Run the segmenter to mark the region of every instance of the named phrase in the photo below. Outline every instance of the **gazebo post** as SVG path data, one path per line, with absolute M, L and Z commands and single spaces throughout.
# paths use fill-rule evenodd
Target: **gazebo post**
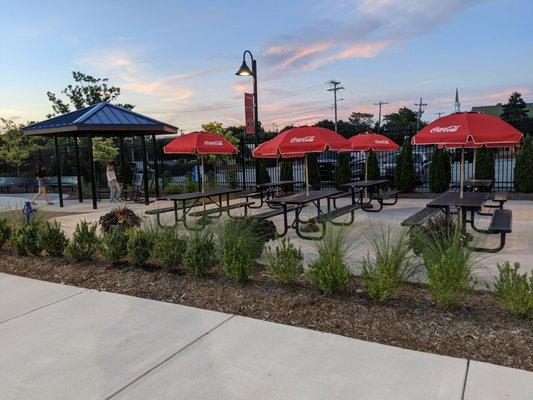
M 125 145 L 124 138 L 121 134 L 120 138 L 120 150 L 121 170 L 121 176 L 123 182 L 125 180 L 126 172 L 126 159 L 125 154 L 126 150 Z
M 159 169 L 157 161 L 157 145 L 156 138 L 155 134 L 152 134 L 153 157 L 154 159 L 154 174 L 155 184 L 156 198 L 160 198 L 159 177 Z
M 94 160 L 93 147 L 93 140 L 92 135 L 89 135 L 89 155 L 90 169 L 91 181 L 92 197 L 93 209 L 97 209 L 97 202 L 96 181 L 96 177 Z
M 83 195 L 82 182 L 81 173 L 80 158 L 79 153 L 78 136 L 76 135 L 72 138 L 74 138 L 74 143 L 76 159 L 77 184 L 77 186 L 79 202 L 83 202 Z
M 145 136 L 143 134 L 141 137 L 142 148 L 143 166 L 143 179 L 145 196 L 145 205 L 149 205 L 149 194 L 148 173 L 148 166 L 147 153 Z
M 57 133 L 54 137 L 55 156 L 56 158 L 57 179 L 58 189 L 59 199 L 59 203 L 60 207 L 64 207 L 63 200 L 62 182 L 61 179 L 61 160 L 59 152 L 58 135 L 57 137 Z

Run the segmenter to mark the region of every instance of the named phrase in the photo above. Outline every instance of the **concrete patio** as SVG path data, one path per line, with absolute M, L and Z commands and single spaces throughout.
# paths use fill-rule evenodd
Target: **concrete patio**
M 489 364 L 413 351 L 237 316 L 115 294 L 101 292 L 0 274 L 0 398 L 7 399 L 305 399 L 463 399 L 474 400 L 509 399 L 524 400 L 533 398 L 533 373 Z

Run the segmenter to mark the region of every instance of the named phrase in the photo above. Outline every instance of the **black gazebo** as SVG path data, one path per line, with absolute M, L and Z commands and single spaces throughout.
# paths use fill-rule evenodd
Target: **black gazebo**
M 89 141 L 89 158 L 93 208 L 97 209 L 97 199 L 96 176 L 92 143 L 93 137 L 119 137 L 120 141 L 122 168 L 125 164 L 124 137 L 140 137 L 143 151 L 143 178 L 145 198 L 145 204 L 149 203 L 148 166 L 145 135 L 151 136 L 154 150 L 154 157 L 156 157 L 156 135 L 169 135 L 177 133 L 177 128 L 173 126 L 104 101 L 94 105 L 43 121 L 29 125 L 23 129 L 24 135 L 37 136 L 46 136 L 54 138 L 59 198 L 60 206 L 63 207 L 61 175 L 61 162 L 59 154 L 58 137 L 68 137 L 73 139 L 76 156 L 76 167 L 79 202 L 83 202 L 80 161 L 78 142 L 78 137 L 87 137 Z M 156 188 L 156 195 L 159 196 L 158 173 L 157 161 L 154 159 L 154 169 Z

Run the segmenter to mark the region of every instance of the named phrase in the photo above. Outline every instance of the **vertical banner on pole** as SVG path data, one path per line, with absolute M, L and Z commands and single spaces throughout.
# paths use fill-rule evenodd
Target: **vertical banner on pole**
M 249 93 L 244 93 L 245 118 L 245 134 L 255 134 L 255 129 L 254 108 L 254 101 L 253 94 Z

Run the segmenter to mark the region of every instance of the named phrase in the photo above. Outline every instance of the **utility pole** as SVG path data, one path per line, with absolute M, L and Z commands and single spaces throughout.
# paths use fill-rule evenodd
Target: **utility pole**
M 276 132 L 277 134 L 278 130 L 278 124 L 273 122 L 272 125 L 272 132 Z
M 437 112 L 434 114 L 438 116 L 438 118 L 441 118 L 442 115 L 446 113 L 443 112 Z
M 423 112 L 424 112 L 422 108 L 428 105 L 426 104 L 428 103 L 423 103 L 422 98 L 421 96 L 419 102 L 420 103 L 414 103 L 415 106 L 418 106 L 418 110 L 417 115 L 418 116 L 417 123 L 417 132 L 420 128 L 421 119 Z
M 381 122 L 382 106 L 383 105 L 390 104 L 387 102 L 380 101 L 377 103 L 373 103 L 373 105 L 377 105 L 379 106 L 378 117 L 378 124 L 377 133 L 381 132 L 380 131 Z
M 341 82 L 334 80 L 330 80 L 330 81 L 325 84 L 327 84 L 331 86 L 327 91 L 333 92 L 334 96 L 334 116 L 335 132 L 337 132 L 337 91 L 345 89 L 341 85 L 340 87 Z

